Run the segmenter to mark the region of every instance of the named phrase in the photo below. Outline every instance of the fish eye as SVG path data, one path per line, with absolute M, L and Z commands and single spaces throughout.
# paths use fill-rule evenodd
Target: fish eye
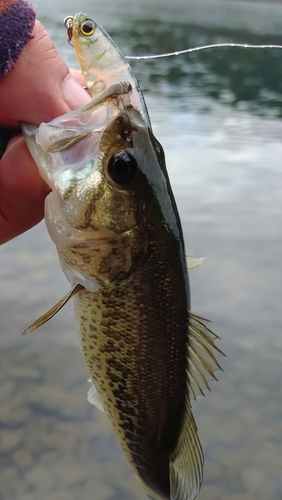
M 138 170 L 138 166 L 136 161 L 134 157 L 130 153 L 126 151 L 119 151 L 113 155 L 110 159 L 108 163 L 108 173 L 111 180 L 116 184 L 121 185 L 125 185 L 132 181 L 136 174 Z
M 93 21 L 89 19 L 90 20 L 85 21 L 81 24 L 80 29 L 81 33 L 85 36 L 89 36 L 93 35 L 93 34 L 95 30 L 95 25 Z

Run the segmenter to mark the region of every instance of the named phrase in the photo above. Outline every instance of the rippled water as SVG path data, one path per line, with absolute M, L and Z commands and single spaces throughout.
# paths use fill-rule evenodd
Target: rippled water
M 199 54 L 150 62 L 134 62 L 134 68 L 144 90 L 154 130 L 165 149 L 170 177 L 182 219 L 187 251 L 190 255 L 207 256 L 202 267 L 191 272 L 192 303 L 194 311 L 212 320 L 214 329 L 222 338 L 220 346 L 228 356 L 222 363 L 225 373 L 219 375 L 220 382 L 212 385 L 212 393 L 195 404 L 194 408 L 206 458 L 203 487 L 198 500 L 277 500 L 282 498 L 282 389 L 280 384 L 282 371 L 282 320 L 281 297 L 282 288 L 281 237 L 282 190 L 281 52 L 220 49 Z M 42 224 L 0 249 L 0 500 L 126 500 L 143 498 L 103 415 L 86 402 L 87 372 L 80 354 L 70 305 L 48 324 L 27 338 L 20 335 L 23 329 L 68 291 L 68 285 L 59 268 L 55 251 Z M 281 43 L 282 8 L 281 4 L 207 0 L 166 2 L 144 0 L 136 3 L 125 0 L 118 2 L 107 0 L 95 6 L 86 0 L 62 2 L 37 0 L 38 12 L 67 62 L 74 65 L 72 50 L 67 44 L 62 22 L 64 16 L 83 10 L 97 19 L 112 35 L 127 54 L 154 53 L 181 49 L 199 44 L 229 41 L 256 43 Z

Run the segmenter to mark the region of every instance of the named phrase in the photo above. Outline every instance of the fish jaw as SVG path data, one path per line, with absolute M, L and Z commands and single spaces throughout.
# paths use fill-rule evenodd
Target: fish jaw
M 87 15 L 83 13 L 77 13 L 72 20 L 72 40 L 74 45 L 76 56 L 87 85 L 90 95 L 94 98 L 106 89 L 117 83 L 124 81 L 129 81 L 132 87 L 131 103 L 141 114 L 147 126 L 151 127 L 150 119 L 148 113 L 145 101 L 137 80 L 127 60 L 124 55 L 106 31 Z M 93 33 L 88 35 L 84 34 L 82 27 L 87 22 L 91 23 L 93 27 Z

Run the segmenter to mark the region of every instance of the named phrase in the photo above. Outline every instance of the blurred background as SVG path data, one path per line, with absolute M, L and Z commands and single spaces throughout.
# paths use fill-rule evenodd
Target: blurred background
M 193 405 L 205 456 L 204 481 L 198 500 L 277 500 L 282 498 L 282 310 L 281 306 L 282 276 L 281 249 L 282 177 L 282 52 L 277 50 L 215 49 L 188 55 L 152 61 L 136 61 L 132 64 L 144 92 L 155 134 L 165 149 L 169 174 L 183 224 L 187 254 L 206 257 L 205 264 L 190 273 L 193 311 L 212 320 L 214 330 L 222 339 L 219 346 L 228 356 L 221 361 L 225 373 L 219 373 L 219 383 L 212 383 L 212 392 Z M 105 416 L 86 402 L 88 372 L 80 354 L 71 305 L 66 306 L 51 322 L 26 338 L 20 334 L 29 324 L 57 302 L 70 288 L 60 269 L 55 249 L 43 224 L 0 248 L 0 500 L 141 500 L 145 496 L 139 490 L 111 431 Z M 72 47 L 68 45 L 62 19 L 79 11 L 86 12 L 103 26 L 127 55 L 163 53 L 211 43 L 226 42 L 282 44 L 282 6 L 280 2 L 216 0 L 130 0 L 104 0 L 96 4 L 87 0 L 36 0 L 38 16 L 52 36 L 59 51 L 70 66 L 76 66 Z

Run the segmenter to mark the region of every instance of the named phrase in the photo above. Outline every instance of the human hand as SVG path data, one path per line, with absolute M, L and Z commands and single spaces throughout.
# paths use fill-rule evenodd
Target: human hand
M 26 43 L 21 52 L 14 68 L 0 80 L 0 136 L 2 127 L 10 132 L 12 137 L 7 144 L 6 150 L 0 161 L 0 245 L 29 229 L 40 221 L 44 215 L 44 200 L 50 189 L 43 181 L 22 137 L 19 127 L 19 121 L 24 121 L 39 125 L 42 121 L 47 122 L 58 116 L 87 103 L 90 99 L 89 95 L 81 88 L 84 84 L 83 78 L 79 72 L 72 72 L 73 78 L 68 68 L 57 52 L 50 38 L 40 23 L 36 21 L 32 33 L 33 37 Z

